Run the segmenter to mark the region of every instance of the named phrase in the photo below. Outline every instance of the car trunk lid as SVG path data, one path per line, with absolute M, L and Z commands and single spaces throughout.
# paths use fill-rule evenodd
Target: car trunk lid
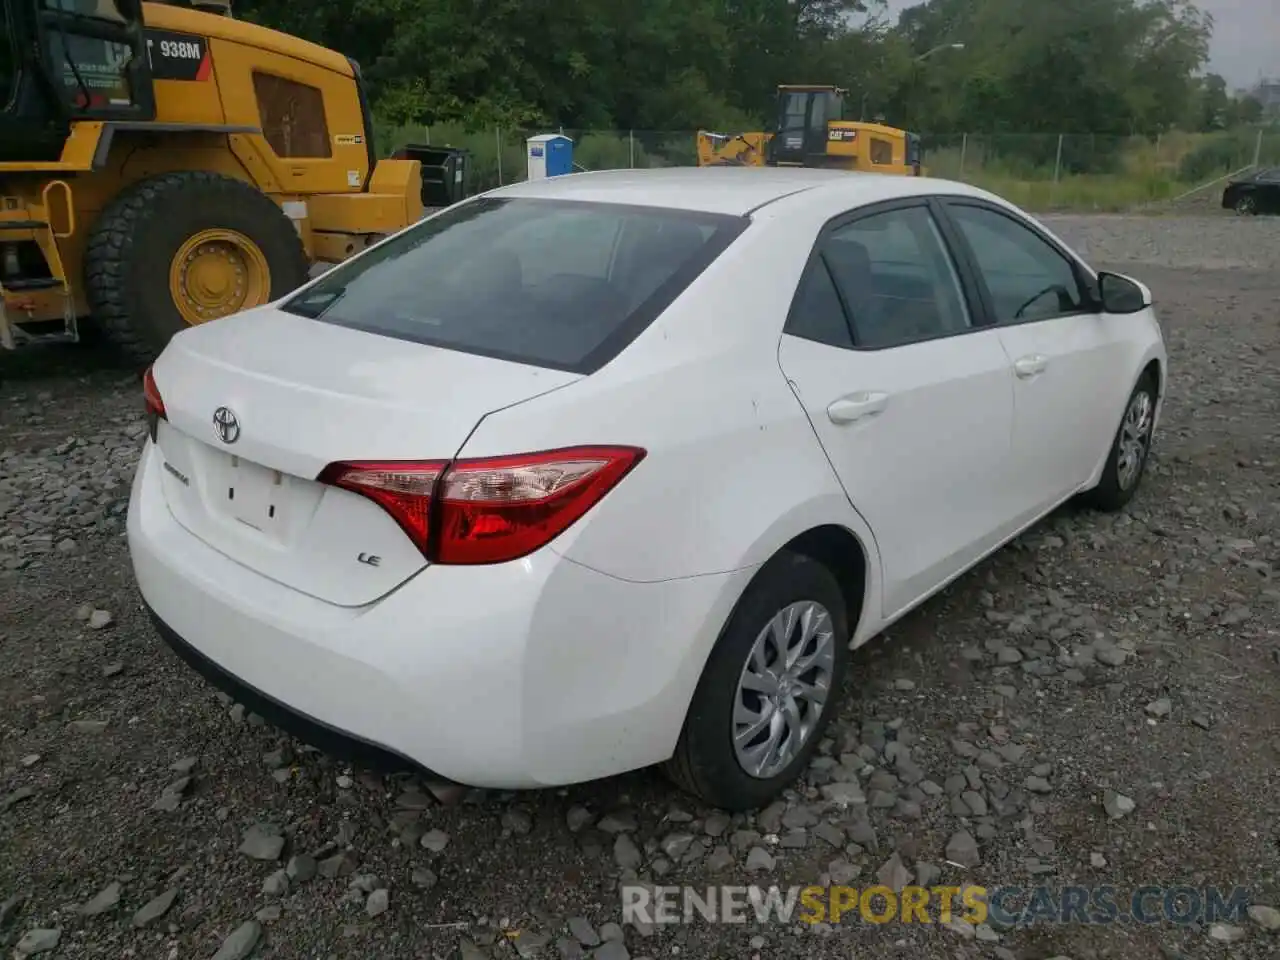
M 423 555 L 391 516 L 363 496 L 316 481 L 328 463 L 346 460 L 417 461 L 451 459 L 484 415 L 572 383 L 579 375 L 377 336 L 263 308 L 187 331 L 175 337 L 152 371 L 167 414 L 157 425 L 156 444 L 162 458 L 164 496 L 178 523 L 211 547 L 271 579 L 336 605 L 359 606 L 378 599 L 427 565 Z

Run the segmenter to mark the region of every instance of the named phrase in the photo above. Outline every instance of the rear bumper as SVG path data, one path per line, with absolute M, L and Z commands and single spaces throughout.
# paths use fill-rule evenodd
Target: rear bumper
M 416 772 L 436 781 L 442 779 L 438 773 L 425 768 L 411 759 L 334 727 L 302 713 L 245 683 L 222 668 L 181 637 L 148 607 L 152 622 L 161 639 L 190 667 L 212 685 L 280 729 L 335 758 L 348 761 L 370 770 L 387 773 Z
M 633 583 L 606 576 L 545 550 L 513 563 L 484 567 L 429 567 L 375 603 L 359 608 L 339 607 L 283 586 L 223 555 L 186 531 L 170 514 L 160 484 L 160 457 L 148 442 L 135 477 L 127 525 L 135 578 L 163 636 L 187 662 L 261 715 L 318 747 L 380 767 L 413 765 L 453 782 L 496 789 L 554 786 L 594 779 L 657 763 L 671 756 L 705 659 L 750 571 L 653 583 Z

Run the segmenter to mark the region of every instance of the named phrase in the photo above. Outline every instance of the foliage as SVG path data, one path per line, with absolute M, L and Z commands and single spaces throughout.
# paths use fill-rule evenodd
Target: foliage
M 1229 132 L 1212 134 L 1203 138 L 1197 146 L 1182 157 L 1178 170 L 1179 178 L 1184 181 L 1197 182 L 1240 170 L 1252 162 L 1257 142 L 1257 131 L 1243 128 Z
M 777 84 L 818 83 L 846 87 L 846 117 L 875 119 L 925 132 L 926 165 L 943 175 L 961 175 L 1042 208 L 1072 201 L 1101 208 L 1167 196 L 1250 163 L 1257 131 L 1236 132 L 1262 118 L 1257 100 L 1232 97 L 1221 76 L 1202 75 L 1213 21 L 1187 0 L 924 0 L 890 24 L 883 0 L 523 0 L 237 0 L 237 15 L 295 33 L 359 60 L 374 102 L 380 151 L 423 139 L 465 147 L 472 153 L 472 190 L 524 177 L 526 135 L 562 129 L 575 139 L 575 160 L 585 168 L 694 164 L 697 128 L 728 133 L 767 129 L 775 122 Z M 1177 130 L 1204 132 L 1196 141 L 1177 140 Z M 958 148 L 960 134 L 967 134 L 968 152 Z
M 608 129 L 757 129 L 775 116 L 775 87 L 781 83 L 828 83 L 849 87 L 852 116 L 882 114 L 889 123 L 932 132 L 1094 133 L 1101 136 L 1153 133 L 1179 126 L 1210 131 L 1258 119 L 1257 102 L 1232 100 L 1220 78 L 1198 76 L 1205 61 L 1212 20 L 1186 0 L 932 0 L 907 9 L 896 26 L 888 25 L 882 0 L 563 0 L 238 0 L 237 15 L 278 27 L 341 51 L 362 63 L 380 118 L 395 124 L 459 123 L 473 130 L 522 127 Z M 1088 161 L 1065 157 L 1068 169 L 1107 169 L 1116 159 L 1094 150 Z M 1053 161 L 1037 155 L 1022 158 L 1036 164 Z

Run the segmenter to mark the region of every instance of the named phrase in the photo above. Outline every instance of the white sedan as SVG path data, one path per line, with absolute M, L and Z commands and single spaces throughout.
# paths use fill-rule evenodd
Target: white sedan
M 1139 485 L 1165 390 L 1166 353 L 1147 287 L 1117 274 L 1094 271 L 1043 226 L 1000 199 L 965 185 L 932 179 L 807 170 L 710 168 L 589 173 L 521 184 L 468 200 L 400 233 L 275 303 L 178 334 L 144 378 L 151 431 L 134 482 L 127 529 L 136 579 L 161 635 L 192 665 L 259 714 L 336 755 L 411 768 L 460 784 L 513 789 L 569 784 L 663 763 L 680 785 L 720 808 L 751 809 L 774 799 L 807 765 L 845 685 L 850 652 L 1071 497 L 1083 494 L 1103 510 L 1123 507 Z

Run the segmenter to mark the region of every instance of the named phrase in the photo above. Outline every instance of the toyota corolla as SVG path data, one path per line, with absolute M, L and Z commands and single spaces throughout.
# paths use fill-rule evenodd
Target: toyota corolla
M 1121 509 L 1139 486 L 1165 391 L 1166 353 L 1147 287 L 1128 277 L 1094 270 L 1040 223 L 993 195 L 951 181 L 806 170 L 713 168 L 590 173 L 515 185 L 468 200 L 400 233 L 275 303 L 179 333 L 144 378 L 150 432 L 134 482 L 127 529 L 137 583 L 162 637 L 195 668 L 261 714 L 328 751 L 413 767 L 461 784 L 509 789 L 571 784 L 661 763 L 682 787 L 723 808 L 752 809 L 777 796 L 807 764 L 840 699 L 852 650 L 1070 498 L 1082 496 L 1101 509 Z

